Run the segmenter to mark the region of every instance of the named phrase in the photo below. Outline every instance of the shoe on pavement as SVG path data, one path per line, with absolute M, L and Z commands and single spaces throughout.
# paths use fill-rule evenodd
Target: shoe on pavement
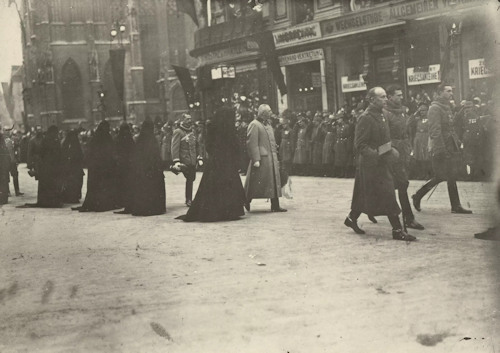
M 480 233 L 476 233 L 474 236 L 476 239 L 485 240 L 500 241 L 500 230 L 497 226 L 493 228 L 489 228 L 489 229 L 485 231 Z
M 192 203 L 192 201 L 190 200 L 186 200 L 185 204 L 186 204 L 187 207 L 191 207 Z
M 344 224 L 348 227 L 352 228 L 355 232 L 355 233 L 360 234 L 365 234 L 365 231 L 358 227 L 360 226 L 357 225 L 357 221 L 354 221 L 348 217 L 347 217 L 344 222 Z
M 25 194 L 21 192 L 16 192 L 15 196 L 16 195 L 17 196 L 21 196 Z
M 392 231 L 392 235 L 394 240 L 401 240 L 409 242 L 411 241 L 415 241 L 417 238 L 407 233 L 403 230 L 399 229 L 401 230 L 394 230 Z
M 419 212 L 421 211 L 421 206 L 420 204 L 421 200 L 415 193 L 413 196 L 412 194 L 413 205 L 415 209 Z
M 472 214 L 472 211 L 464 208 L 461 206 L 459 206 L 455 208 L 452 208 L 451 213 L 462 214 Z
M 286 209 L 279 207 L 277 208 L 273 208 L 272 207 L 271 212 L 287 212 L 287 209 Z
M 419 223 L 416 220 L 412 219 L 414 220 L 407 221 L 405 222 L 405 226 L 408 228 L 419 230 L 423 230 L 425 229 L 424 226 Z
M 247 211 L 250 212 L 250 202 L 245 202 L 244 206 Z
M 378 222 L 374 216 L 368 215 L 368 218 L 372 223 L 377 224 Z

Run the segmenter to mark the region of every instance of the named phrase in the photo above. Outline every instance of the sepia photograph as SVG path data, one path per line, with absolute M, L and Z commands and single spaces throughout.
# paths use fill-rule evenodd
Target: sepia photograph
M 500 75 L 500 0 L 0 0 L 0 353 L 23 352 L 320 353 L 500 353 Z

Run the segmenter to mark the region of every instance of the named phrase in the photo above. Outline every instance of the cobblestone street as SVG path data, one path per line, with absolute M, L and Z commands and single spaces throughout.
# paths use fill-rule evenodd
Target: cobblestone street
M 423 231 L 411 231 L 419 240 L 410 244 L 392 240 L 389 221 L 381 216 L 378 224 L 371 224 L 365 215 L 360 218 L 360 225 L 368 233 L 360 237 L 342 223 L 349 210 L 353 184 L 353 179 L 293 177 L 293 200 L 281 200 L 288 213 L 270 213 L 267 200 L 254 200 L 251 211 L 242 220 L 209 224 L 181 222 L 174 218 L 187 211 L 183 203 L 184 177 L 166 173 L 167 215 L 145 218 L 104 213 L 73 213 L 68 205 L 61 209 L 15 209 L 17 205 L 36 200 L 36 182 L 28 176 L 24 164 L 19 168 L 21 189 L 26 196 L 9 198 L 9 205 L 0 207 L 0 241 L 2 245 L 0 270 L 0 352 L 191 352 L 195 353 L 274 352 L 306 353 L 315 352 L 496 352 L 500 346 L 500 317 L 497 304 L 499 243 L 474 239 L 474 234 L 484 230 L 491 224 L 488 215 L 494 207 L 491 184 L 461 182 L 458 186 L 463 205 L 475 211 L 472 215 L 451 214 L 445 182 L 429 198 L 422 201 L 422 212 L 416 212 L 417 220 L 427 228 Z M 423 181 L 411 181 L 409 195 L 422 185 Z

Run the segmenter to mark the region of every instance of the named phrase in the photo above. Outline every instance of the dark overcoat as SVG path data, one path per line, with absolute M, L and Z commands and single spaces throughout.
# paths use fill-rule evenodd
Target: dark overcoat
M 429 151 L 429 125 L 427 117 L 418 118 L 416 122 L 416 129 L 415 136 L 413 144 L 414 156 L 417 161 L 426 161 L 430 160 Z
M 406 107 L 392 105 L 389 101 L 387 108 L 383 110 L 384 116 L 388 122 L 392 146 L 399 152 L 399 157 L 391 165 L 391 171 L 392 171 L 396 189 L 407 187 L 409 182 L 409 170 L 411 154 L 411 145 L 408 126 L 409 118 L 406 114 Z
M 312 159 L 311 161 L 313 165 L 321 165 L 322 163 L 323 145 L 325 137 L 325 130 L 324 132 L 323 126 L 319 125 L 313 127 L 311 138 L 312 148 Z
M 281 130 L 281 142 L 279 148 L 279 154 L 282 162 L 292 162 L 294 154 L 294 145 L 292 137 L 292 130 L 290 127 L 286 127 Z
M 333 165 L 335 156 L 334 153 L 335 139 L 335 135 L 334 131 L 328 131 L 326 134 L 323 146 L 323 151 L 322 160 L 323 164 L 329 164 Z
M 273 129 L 270 125 L 265 125 L 255 118 L 248 126 L 247 137 L 247 148 L 250 159 L 245 184 L 245 189 L 247 200 L 258 198 L 272 198 L 281 197 L 281 190 L 279 164 L 277 154 L 277 146 L 275 141 Z M 253 164 L 260 160 L 260 167 L 254 167 Z
M 451 108 L 448 101 L 444 100 L 438 100 L 432 102 L 428 112 L 429 126 L 430 148 L 433 169 L 435 177 L 440 180 L 456 180 L 459 172 L 459 168 L 460 158 L 458 137 L 454 130 L 454 123 Z
M 343 119 L 338 125 L 336 129 L 335 156 L 335 167 L 346 167 L 352 165 L 353 157 L 353 125 Z
M 396 201 L 394 183 L 389 164 L 389 152 L 381 156 L 378 155 L 378 147 L 390 141 L 389 127 L 387 121 L 384 117 L 382 112 L 371 104 L 366 111 L 360 116 L 355 131 L 355 149 L 359 156 L 358 161 L 359 164 L 356 170 L 355 181 L 351 209 L 357 211 L 374 216 L 400 214 L 400 209 Z
M 308 164 L 309 162 L 308 149 L 307 131 L 307 127 L 303 127 L 301 128 L 300 128 L 297 134 L 297 139 L 295 145 L 295 150 L 293 162 L 295 164 Z

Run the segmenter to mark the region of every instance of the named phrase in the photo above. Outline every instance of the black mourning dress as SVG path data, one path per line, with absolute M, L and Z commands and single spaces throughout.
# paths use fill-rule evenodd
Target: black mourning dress
M 78 137 L 78 131 L 72 129 L 67 135 L 62 144 L 62 201 L 65 203 L 80 203 L 81 191 L 83 183 L 83 178 L 84 174 L 83 169 L 83 154 Z
M 137 139 L 135 149 L 132 160 L 133 178 L 133 192 L 131 213 L 136 216 L 148 216 L 165 214 L 166 210 L 165 185 L 163 171 L 163 164 L 160 153 L 160 148 L 157 140 L 154 134 L 154 126 L 151 120 L 146 120 L 142 125 L 141 131 Z
M 129 125 L 123 122 L 120 127 L 116 142 L 117 181 L 116 179 L 119 192 L 118 195 L 118 205 L 125 210 L 119 213 L 127 214 L 131 213 L 133 190 L 133 174 L 132 161 L 135 145 Z
M 108 121 L 102 121 L 98 126 L 88 146 L 88 168 L 87 191 L 85 199 L 82 206 L 75 209 L 81 212 L 90 212 L 88 211 L 100 212 L 107 211 L 119 208 L 118 201 L 118 189 L 116 181 L 116 165 L 114 157 L 114 144 L 110 132 L 110 127 Z
M 177 217 L 187 222 L 195 221 L 208 222 L 234 220 L 244 215 L 245 193 L 238 171 L 240 166 L 239 143 L 236 133 L 234 112 L 229 108 L 222 108 L 216 112 L 215 117 L 207 126 L 207 135 L 206 148 L 208 156 L 207 164 L 194 200 L 186 215 Z

